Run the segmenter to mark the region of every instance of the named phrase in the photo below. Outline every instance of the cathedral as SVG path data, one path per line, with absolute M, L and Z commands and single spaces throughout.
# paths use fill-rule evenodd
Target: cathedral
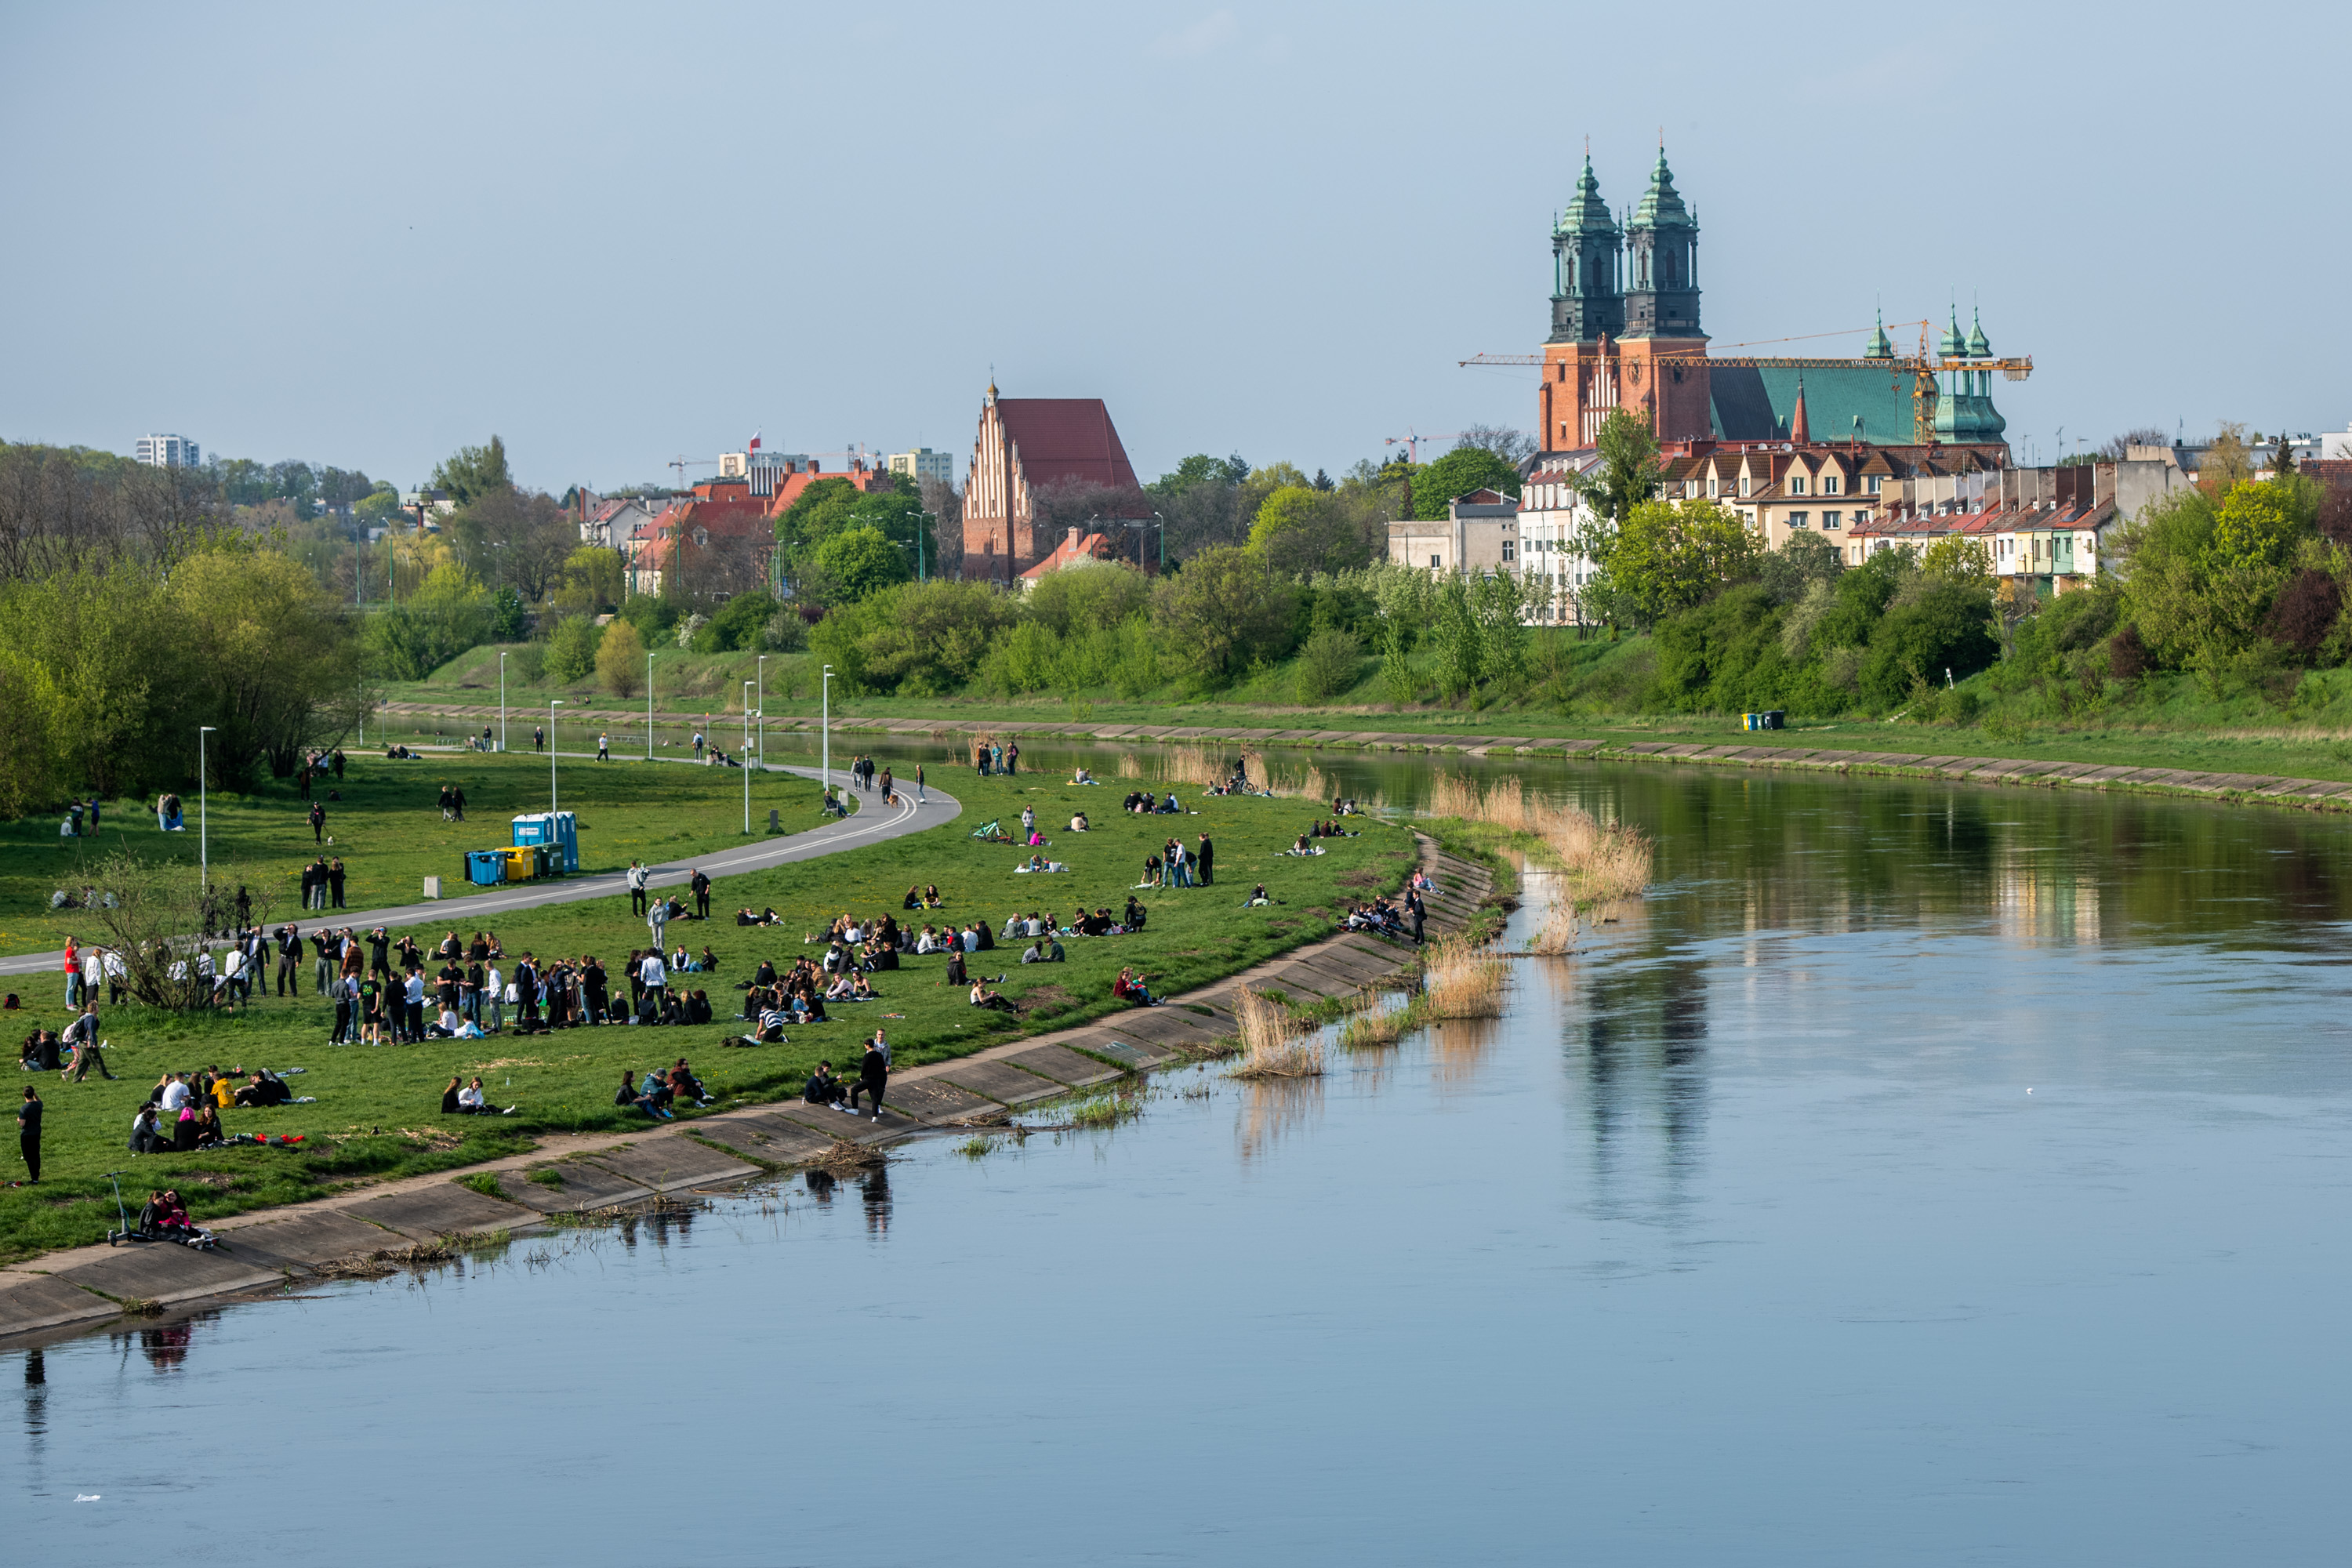
M 1696 217 L 1675 188 L 1663 146 L 1640 204 L 1621 222 L 1602 199 L 1589 154 L 1571 202 L 1555 224 L 1551 332 L 1542 350 L 1538 416 L 1543 448 L 1560 451 L 1591 447 L 1601 420 L 1619 406 L 1636 410 L 1665 442 L 1788 440 L 1801 426 L 1812 440 L 1888 446 L 1964 446 L 2004 448 L 2005 421 L 1993 406 L 1990 385 L 1995 368 L 2015 377 L 2029 362 L 1994 361 L 1979 323 L 1963 338 L 1955 313 L 1934 354 L 1898 356 L 1881 325 L 1859 359 L 1710 357 L 1701 321 Z

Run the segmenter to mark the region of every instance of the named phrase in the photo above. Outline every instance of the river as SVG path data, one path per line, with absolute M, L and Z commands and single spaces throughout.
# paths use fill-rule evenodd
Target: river
M 8 1439 L 11 1558 L 29 1563 L 302 1557 L 699 1564 L 1005 1563 L 2334 1563 L 2344 1556 L 2347 1141 L 2352 1117 L 2345 963 L 2352 823 L 2337 816 L 2075 793 L 1552 762 L 1522 770 L 1531 786 L 1656 833 L 1660 887 L 1565 960 L 1518 960 L 1507 1015 L 1345 1055 L 1319 1082 L 1248 1088 L 1209 1067 L 1158 1079 L 1140 1118 L 1108 1132 L 1043 1133 L 972 1158 L 944 1137 L 907 1146 L 866 1181 L 785 1180 L 685 1215 L 541 1239 L 423 1279 L 346 1285 L 0 1358 L 21 1410 Z M 1422 765 L 1305 755 L 1339 787 L 1409 805 L 1428 777 Z M 1034 747 L 1031 765 L 1115 767 L 1115 752 Z

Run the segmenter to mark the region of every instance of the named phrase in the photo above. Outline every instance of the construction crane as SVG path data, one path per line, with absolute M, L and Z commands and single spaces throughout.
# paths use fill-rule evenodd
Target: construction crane
M 1703 350 L 1693 353 L 1655 356 L 1660 363 L 1682 362 L 1732 368 L 1861 369 L 1910 376 L 1915 445 L 1926 446 L 1933 440 L 1936 407 L 1940 396 L 1936 376 L 1941 372 L 2000 372 L 2009 382 L 2026 381 L 2034 366 L 2031 356 L 1979 359 L 1930 353 L 1930 335 L 1935 323 L 1926 321 L 1894 323 L 1898 327 L 1916 326 L 1921 330 L 1916 355 L 1878 358 L 1849 357 L 1768 357 L 1713 355 Z M 1548 363 L 1543 355 L 1496 355 L 1481 353 L 1457 363 L 1457 366 L 1540 366 Z M 1851 336 L 1850 331 L 1806 336 Z M 1802 340 L 1792 338 L 1760 342 L 1794 342 Z
M 1407 445 L 1409 449 L 1409 461 L 1418 467 L 1418 444 L 1423 441 L 1433 442 L 1462 439 L 1469 433 L 1452 433 L 1423 437 L 1412 431 L 1409 426 L 1408 437 L 1384 438 L 1383 446 Z M 1527 363 L 1540 363 L 1540 359 L 1530 359 Z

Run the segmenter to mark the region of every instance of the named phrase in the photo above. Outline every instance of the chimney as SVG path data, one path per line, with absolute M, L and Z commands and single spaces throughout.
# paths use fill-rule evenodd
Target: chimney
M 1073 525 L 1067 528 L 1067 547 L 1070 553 L 1075 555 L 1082 540 L 1082 529 L 1078 526 Z

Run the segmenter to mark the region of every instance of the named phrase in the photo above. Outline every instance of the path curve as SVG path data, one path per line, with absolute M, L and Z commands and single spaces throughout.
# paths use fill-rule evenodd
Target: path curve
M 961 814 L 961 801 L 932 786 L 919 809 L 902 794 L 898 808 L 885 807 L 878 791 L 856 794 L 860 808 L 855 816 L 786 837 L 664 863 L 650 868 L 649 887 L 682 884 L 698 867 L 716 877 L 748 873 L 853 848 L 951 822 Z M 459 924 L 479 923 L 475 918 L 625 893 L 625 870 L 564 879 L 495 893 L 375 909 L 325 910 L 334 925 L 362 929 L 435 923 L 445 916 L 460 917 Z M 0 958 L 0 975 L 61 973 L 63 950 Z M 765 771 L 819 780 L 820 769 L 765 763 Z M 307 910 L 296 923 L 310 927 L 320 911 Z M 691 766 L 683 758 L 656 761 Z M 591 752 L 562 754 L 593 758 Z

